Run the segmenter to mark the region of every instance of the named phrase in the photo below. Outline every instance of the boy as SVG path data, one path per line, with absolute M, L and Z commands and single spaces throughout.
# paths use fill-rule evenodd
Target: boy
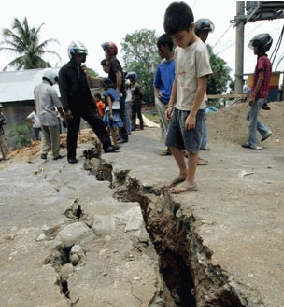
M 163 139 L 165 139 L 165 136 L 168 129 L 168 122 L 165 117 L 165 110 L 168 105 L 170 98 L 172 87 L 175 77 L 175 66 L 173 50 L 173 40 L 167 35 L 165 34 L 158 38 L 157 45 L 162 60 L 161 64 L 158 66 L 154 82 L 155 94 L 155 104 L 158 111 L 161 123 L 162 135 Z M 168 148 L 158 153 L 163 156 L 171 155 L 170 149 Z
M 205 116 L 205 104 L 206 82 L 208 77 L 212 72 L 209 62 L 209 55 L 206 47 L 202 40 L 195 35 L 194 30 L 194 18 L 190 7 L 184 2 L 173 2 L 166 10 L 164 17 L 164 29 L 167 35 L 171 36 L 175 42 L 177 46 L 175 53 L 176 65 L 176 75 L 168 107 L 165 112 L 165 116 L 170 122 L 168 132 L 166 138 L 166 146 L 170 147 L 179 168 L 179 173 L 177 177 L 167 185 L 172 193 L 179 193 L 187 191 L 196 191 L 197 187 L 194 180 L 195 173 L 198 160 L 198 154 L 201 144 L 202 133 Z M 183 152 L 184 149 L 188 151 L 188 165 L 186 165 Z
M 254 80 L 253 85 L 249 99 L 249 104 L 248 119 L 249 123 L 248 128 L 249 132 L 248 141 L 247 143 L 242 145 L 242 147 L 255 150 L 260 150 L 263 148 L 257 145 L 257 130 L 262 136 L 262 141 L 266 140 L 273 133 L 258 120 L 259 113 L 268 96 L 269 90 L 269 84 L 271 73 L 272 66 L 270 61 L 267 56 L 266 52 L 270 50 L 273 41 L 272 37 L 268 34 L 261 34 L 252 38 L 249 43 L 249 48 L 254 50 L 254 54 L 258 55 L 257 63 L 254 74 Z
M 94 98 L 96 105 L 97 110 L 100 117 L 103 118 L 105 114 L 105 104 L 102 100 L 101 95 L 100 93 L 96 93 L 94 96 Z

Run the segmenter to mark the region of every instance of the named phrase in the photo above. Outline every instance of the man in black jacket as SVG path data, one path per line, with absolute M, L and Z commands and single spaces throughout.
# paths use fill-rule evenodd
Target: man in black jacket
M 112 152 L 116 150 L 112 145 L 104 123 L 102 119 L 93 112 L 93 98 L 87 82 L 87 78 L 81 66 L 86 61 L 87 49 L 81 42 L 75 40 L 71 42 L 68 48 L 68 53 L 70 61 L 59 70 L 59 85 L 61 96 L 63 106 L 67 123 L 67 159 L 70 164 L 77 163 L 76 154 L 79 126 L 81 117 L 90 124 L 94 132 L 98 137 L 102 143 L 105 152 Z

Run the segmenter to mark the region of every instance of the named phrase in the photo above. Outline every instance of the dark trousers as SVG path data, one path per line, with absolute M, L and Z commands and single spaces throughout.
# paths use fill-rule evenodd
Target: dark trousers
M 140 129 L 143 129 L 144 127 L 144 126 L 141 110 L 141 102 L 133 102 L 132 107 L 132 130 L 135 130 L 136 115 L 137 113 L 137 116 L 140 122 Z
M 67 122 L 67 159 L 76 158 L 77 144 L 78 138 L 78 134 L 80 122 L 81 117 L 91 125 L 92 129 L 99 139 L 103 145 L 104 150 L 108 148 L 111 144 L 109 136 L 106 130 L 106 127 L 102 119 L 94 113 L 91 107 L 86 107 L 82 110 L 78 111 L 72 111 L 73 119 Z
M 119 133 L 120 131 L 120 138 L 123 140 L 128 141 L 128 137 L 127 128 L 127 117 L 125 105 L 125 98 L 121 98 L 120 103 L 120 117 L 123 123 L 123 127 L 121 127 Z

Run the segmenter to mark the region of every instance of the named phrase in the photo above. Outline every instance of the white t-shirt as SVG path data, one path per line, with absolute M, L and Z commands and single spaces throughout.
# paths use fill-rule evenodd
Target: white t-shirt
M 32 121 L 33 123 L 33 127 L 36 128 L 40 128 L 41 126 L 41 124 L 38 117 L 35 112 L 34 110 L 33 112 L 28 115 L 27 118 L 27 119 Z
M 202 40 L 198 38 L 193 44 L 185 48 L 177 47 L 175 51 L 176 69 L 177 93 L 177 101 L 176 108 L 182 110 L 191 110 L 191 109 L 197 89 L 198 85 L 198 78 L 203 77 L 212 73 L 209 60 L 209 54 L 206 46 Z M 205 97 L 200 105 L 200 109 L 206 109 Z
M 42 126 L 52 126 L 59 125 L 59 123 L 57 113 L 57 108 L 63 107 L 55 89 L 52 88 L 48 82 L 44 81 L 43 82 L 36 86 L 34 92 L 35 97 L 36 113 L 37 114 Z

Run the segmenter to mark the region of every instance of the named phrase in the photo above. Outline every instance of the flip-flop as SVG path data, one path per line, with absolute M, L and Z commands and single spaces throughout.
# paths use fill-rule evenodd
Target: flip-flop
M 197 166 L 198 165 L 208 165 L 208 161 L 206 161 L 206 160 L 202 158 L 198 158 Z
M 176 178 L 170 183 L 165 186 L 168 188 L 172 188 L 177 186 L 178 184 L 183 182 L 183 180 L 184 182 L 186 178 L 180 178 L 178 177 Z
M 171 193 L 173 193 L 177 194 L 185 192 L 198 191 L 198 188 L 195 186 L 190 187 L 188 186 L 183 186 L 181 185 L 177 187 L 172 187 L 170 190 Z

